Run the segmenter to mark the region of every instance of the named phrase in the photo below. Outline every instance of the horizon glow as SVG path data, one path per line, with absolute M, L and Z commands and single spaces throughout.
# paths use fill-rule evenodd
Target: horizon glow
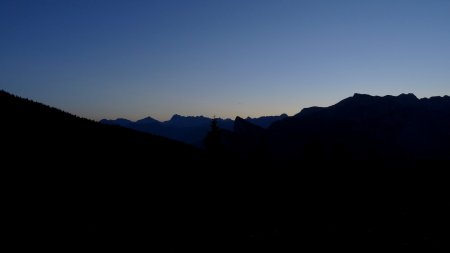
M 150 116 L 161 121 L 169 119 L 173 114 L 227 118 L 285 114 L 294 115 L 307 106 L 329 106 L 356 93 L 375 95 L 398 95 L 402 93 L 413 93 L 418 97 L 450 95 L 450 1 L 440 0 L 343 0 L 293 1 L 289 0 L 257 1 L 219 0 L 215 1 L 199 0 L 182 1 L 178 0 L 155 1 L 95 0 L 61 1 L 51 0 L 5 0 L 0 2 L 0 89 L 56 107 L 77 115 L 97 120 L 105 118 L 124 118 L 135 120 Z

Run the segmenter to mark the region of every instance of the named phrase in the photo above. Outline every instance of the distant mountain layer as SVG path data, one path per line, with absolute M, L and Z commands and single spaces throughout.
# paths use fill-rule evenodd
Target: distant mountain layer
M 145 118 L 134 122 L 126 119 L 109 120 L 105 119 L 101 120 L 100 123 L 111 125 L 117 125 L 148 133 L 162 136 L 198 146 L 202 146 L 202 142 L 206 135 L 210 129 L 212 119 L 204 116 L 182 116 L 175 114 L 170 120 L 161 122 L 150 117 Z M 267 116 L 256 118 L 247 117 L 245 120 L 253 124 L 263 128 L 267 128 L 275 121 L 288 117 L 285 113 L 278 116 Z M 232 131 L 234 127 L 235 121 L 230 119 L 225 119 L 217 118 L 218 126 L 222 129 Z

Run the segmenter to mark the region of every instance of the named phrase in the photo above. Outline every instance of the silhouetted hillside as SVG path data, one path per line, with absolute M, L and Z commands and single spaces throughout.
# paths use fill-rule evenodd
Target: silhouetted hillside
M 203 154 L 194 147 L 174 141 L 116 126 L 105 125 L 71 115 L 60 110 L 35 102 L 17 97 L 0 91 L 0 106 L 2 142 L 2 167 L 12 174 L 8 179 L 12 187 L 8 191 L 8 198 L 12 203 L 8 204 L 9 218 L 12 223 L 10 234 L 16 235 L 36 247 L 56 248 L 61 246 L 65 249 L 85 248 L 98 249 L 128 249 L 145 246 L 153 250 L 166 247 L 172 239 L 176 238 L 176 244 L 169 244 L 169 248 L 177 247 L 187 239 L 196 240 L 182 230 L 189 228 L 191 234 L 206 226 L 205 219 L 210 219 L 209 214 L 202 214 L 201 209 L 207 204 L 200 201 L 208 200 L 207 192 L 199 191 L 200 186 L 199 175 L 204 162 Z
M 449 165 L 449 96 L 418 100 L 414 95 L 375 97 L 357 94 L 331 107 L 305 109 L 296 116 L 284 118 L 265 129 L 241 118 L 234 120 L 234 131 L 222 129 L 209 122 L 209 147 L 204 152 L 185 144 L 117 126 L 110 126 L 83 119 L 35 102 L 19 98 L 2 91 L 0 97 L 3 169 L 9 174 L 4 178 L 9 184 L 6 189 L 5 217 L 11 224 L 6 231 L 17 241 L 16 248 L 31 245 L 34 249 L 45 248 L 71 249 L 172 252 L 282 252 L 354 250 L 379 252 L 388 249 L 449 250 L 450 206 L 448 200 L 449 188 L 447 172 Z M 150 117 L 134 124 L 159 124 Z
M 76 163 L 82 158 L 81 164 L 88 161 L 96 165 L 111 164 L 128 165 L 137 164 L 151 158 L 154 162 L 156 158 L 169 164 L 172 161 L 166 161 L 161 155 L 169 152 L 178 156 L 182 160 L 193 160 L 198 159 L 198 151 L 193 147 L 157 136 L 142 133 L 115 126 L 108 126 L 74 116 L 54 108 L 10 95 L 1 91 L 1 103 L 2 131 L 4 135 L 3 142 L 10 147 L 8 151 L 12 154 L 25 154 L 35 156 L 45 153 L 45 157 L 36 157 L 37 161 L 44 161 L 50 165 L 58 162 L 52 157 L 59 157 Z

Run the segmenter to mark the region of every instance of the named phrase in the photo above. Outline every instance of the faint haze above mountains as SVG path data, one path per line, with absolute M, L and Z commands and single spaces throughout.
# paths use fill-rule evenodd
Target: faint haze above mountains
M 295 114 L 303 108 L 313 106 L 329 106 L 355 92 L 375 95 L 396 94 L 411 92 L 420 97 L 450 94 L 450 32 L 450 1 L 442 0 L 324 0 L 318 1 L 264 0 L 220 0 L 214 1 L 198 0 L 110 1 L 96 0 L 64 1 L 34 0 L 2 0 L 0 4 L 0 29 L 2 36 L 0 43 L 0 89 L 57 107 L 74 114 L 96 120 L 119 117 L 137 120 L 149 115 L 161 121 L 168 120 L 174 114 L 229 118 L 240 116 L 259 117 L 265 115 Z

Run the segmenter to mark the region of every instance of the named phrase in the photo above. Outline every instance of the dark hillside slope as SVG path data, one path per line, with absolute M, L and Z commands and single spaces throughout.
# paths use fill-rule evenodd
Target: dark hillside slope
M 43 178 L 46 173 L 49 178 L 56 175 L 77 177 L 88 180 L 89 175 L 105 178 L 110 177 L 124 180 L 131 176 L 136 180 L 147 180 L 147 177 L 154 175 L 167 175 L 171 172 L 183 173 L 186 169 L 180 165 L 194 164 L 199 162 L 201 153 L 194 147 L 164 138 L 142 133 L 116 126 L 109 126 L 68 114 L 60 110 L 38 103 L 1 92 L 0 96 L 2 144 L 6 147 L 5 158 L 12 161 L 15 166 L 27 168 L 29 173 L 35 173 Z
M 191 227 L 186 216 L 192 215 L 197 218 L 198 214 L 188 210 L 181 212 L 183 206 L 192 205 L 193 210 L 199 208 L 198 200 L 205 197 L 200 194 L 195 194 L 198 175 L 202 165 L 202 154 L 194 147 L 160 137 L 154 136 L 115 126 L 109 126 L 77 117 L 39 103 L 17 97 L 0 91 L 0 103 L 2 158 L 2 169 L 9 174 L 8 198 L 13 202 L 8 207 L 11 212 L 10 220 L 14 225 L 14 232 L 24 236 L 23 240 L 30 240 L 37 245 L 41 245 L 58 247 L 59 243 L 64 244 L 64 248 L 95 246 L 114 248 L 122 246 L 133 247 L 132 241 L 143 243 L 139 238 L 147 237 L 153 248 L 168 238 L 178 238 L 173 233 L 184 226 Z
M 263 177 L 246 173 L 246 165 L 239 166 L 231 156 L 218 156 L 213 159 L 192 146 L 117 126 L 109 126 L 74 116 L 57 109 L 0 91 L 0 104 L 2 157 L 2 169 L 8 173 L 5 207 L 8 221 L 8 234 L 16 241 L 15 248 L 51 249 L 68 250 L 74 249 L 136 251 L 144 250 L 153 252 L 249 252 L 254 246 L 254 232 L 273 231 L 273 216 L 268 216 L 273 208 L 266 208 L 276 195 L 269 186 L 264 188 L 265 180 L 256 180 Z M 265 248 L 266 242 L 255 244 L 260 249 Z

